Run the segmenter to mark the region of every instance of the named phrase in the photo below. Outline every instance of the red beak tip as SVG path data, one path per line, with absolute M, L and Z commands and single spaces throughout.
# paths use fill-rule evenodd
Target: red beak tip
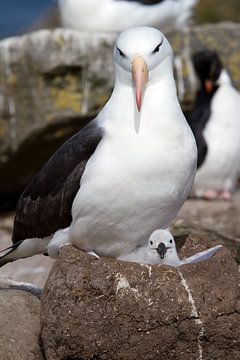
M 140 95 L 138 96 L 137 94 L 136 98 L 136 102 L 139 113 L 141 110 L 142 96 Z

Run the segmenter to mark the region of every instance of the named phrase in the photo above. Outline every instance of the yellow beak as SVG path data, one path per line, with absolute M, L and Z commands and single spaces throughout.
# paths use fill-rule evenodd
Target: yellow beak
M 141 56 L 138 56 L 133 59 L 132 64 L 132 78 L 135 89 L 136 101 L 138 110 L 140 113 L 141 107 L 143 94 L 145 87 L 146 84 L 148 80 L 148 69 L 147 65 L 145 61 Z

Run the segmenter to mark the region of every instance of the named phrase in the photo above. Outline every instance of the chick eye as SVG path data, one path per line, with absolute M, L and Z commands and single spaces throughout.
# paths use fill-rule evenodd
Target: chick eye
M 150 245 L 153 245 L 153 241 L 150 241 Z
M 121 57 L 122 56 L 124 58 L 126 58 L 126 55 L 121 51 L 122 50 L 117 47 L 117 49 Z
M 159 52 L 161 46 L 163 42 L 163 38 L 161 42 L 161 44 L 160 42 L 152 52 L 152 54 Z
M 173 240 L 171 238 L 169 242 L 172 244 Z

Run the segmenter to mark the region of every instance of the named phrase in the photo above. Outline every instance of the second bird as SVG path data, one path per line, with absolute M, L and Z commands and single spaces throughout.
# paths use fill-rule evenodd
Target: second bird
M 61 20 L 63 26 L 83 31 L 117 31 L 121 31 L 132 26 L 149 25 L 158 27 L 165 31 L 175 29 L 180 29 L 187 24 L 192 14 L 192 10 L 199 0 L 58 0 Z
M 217 53 L 209 50 L 204 50 L 194 54 L 193 58 L 193 62 L 196 73 L 200 81 L 200 88 L 196 96 L 195 106 L 190 114 L 186 114 L 187 119 L 192 129 L 195 136 L 198 149 L 198 169 L 194 183 L 193 190 L 193 195 L 199 197 L 203 197 L 207 199 L 212 199 L 221 198 L 227 200 L 231 198 L 231 194 L 236 190 L 239 175 L 240 163 L 240 94 L 233 86 L 226 70 L 225 70 Z

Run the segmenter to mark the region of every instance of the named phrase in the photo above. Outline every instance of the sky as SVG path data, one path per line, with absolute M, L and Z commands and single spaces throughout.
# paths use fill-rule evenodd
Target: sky
M 56 6 L 58 0 L 0 0 L 0 39 L 9 36 L 13 36 L 24 32 L 24 30 L 31 28 L 31 24 L 41 17 L 51 6 Z M 194 12 L 194 21 L 197 23 L 215 22 L 225 20 L 240 21 L 240 0 L 200 0 Z
M 15 35 L 23 31 L 28 27 L 40 16 L 45 13 L 48 8 L 55 4 L 53 0 L 0 0 L 0 38 Z

